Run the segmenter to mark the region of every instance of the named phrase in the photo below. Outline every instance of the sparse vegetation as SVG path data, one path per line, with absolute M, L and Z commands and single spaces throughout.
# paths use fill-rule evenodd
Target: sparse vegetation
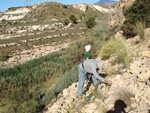
M 145 34 L 144 29 L 145 31 L 145 22 L 137 21 L 135 25 L 134 29 L 138 36 L 139 34 L 141 42 L 144 41 L 145 37 L 144 34 Z

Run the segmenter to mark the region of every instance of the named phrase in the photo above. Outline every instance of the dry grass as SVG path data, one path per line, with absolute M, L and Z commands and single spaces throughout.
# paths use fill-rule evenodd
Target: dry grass
M 125 65 L 128 65 L 130 61 L 129 54 L 128 46 L 127 45 L 126 40 L 122 39 L 118 40 L 112 39 L 114 40 L 111 40 L 105 43 L 101 49 L 101 51 L 100 55 L 102 58 L 103 59 L 109 59 L 112 55 L 117 56 L 117 63 L 121 63 Z
M 145 22 L 139 21 L 138 20 L 135 24 L 134 29 L 138 36 L 139 34 L 141 42 L 143 42 L 145 38 L 144 33 L 145 35 L 144 29 L 145 31 Z

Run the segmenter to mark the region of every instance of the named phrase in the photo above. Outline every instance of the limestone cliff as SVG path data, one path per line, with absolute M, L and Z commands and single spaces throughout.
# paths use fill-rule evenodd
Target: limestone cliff
M 123 21 L 124 23 L 125 18 L 123 14 L 123 7 L 128 6 L 129 6 L 136 0 L 120 0 L 117 5 L 116 5 L 112 14 L 109 20 L 109 28 L 111 31 L 114 27 L 122 25 Z

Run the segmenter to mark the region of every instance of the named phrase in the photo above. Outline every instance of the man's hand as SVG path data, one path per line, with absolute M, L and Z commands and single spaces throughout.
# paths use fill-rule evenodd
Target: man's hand
M 111 84 L 113 83 L 110 81 L 105 81 L 102 83 Z
M 98 81 L 98 83 L 102 83 L 111 84 L 113 83 L 110 81 L 103 81 L 105 82 Z

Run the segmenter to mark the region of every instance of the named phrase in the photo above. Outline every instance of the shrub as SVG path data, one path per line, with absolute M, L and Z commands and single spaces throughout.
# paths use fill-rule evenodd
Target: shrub
M 72 15 L 68 18 L 74 23 L 76 23 L 76 19 L 77 20 L 75 16 L 73 15 Z
M 95 18 L 96 17 L 90 17 L 86 20 L 86 24 L 88 28 L 92 28 L 96 25 Z
M 126 65 L 128 64 L 130 59 L 129 60 L 129 55 L 127 46 L 126 41 L 122 39 L 123 40 L 111 40 L 106 43 L 106 45 L 105 43 L 101 49 L 101 51 L 100 55 L 102 58 L 103 59 L 107 59 L 111 57 L 113 55 L 117 56 L 117 62 L 120 63 L 124 63 L 122 64 Z
M 122 26 L 122 29 L 127 37 L 132 37 L 134 34 L 135 36 L 135 34 L 134 30 L 133 25 L 140 20 L 143 21 L 145 21 L 146 25 L 146 27 L 150 27 L 150 9 L 149 11 L 150 7 L 150 1 L 148 0 L 136 0 L 131 6 L 125 7 L 124 8 L 123 12 L 125 17 L 124 26 L 123 28 Z M 128 29 L 130 30 L 127 30 Z
M 121 28 L 124 32 L 124 36 L 125 35 L 127 39 L 131 37 L 134 37 L 136 34 L 134 30 L 134 26 L 129 22 L 125 23 L 124 21 L 124 23 L 121 27 Z
M 67 6 L 66 5 L 62 5 L 64 6 L 62 7 L 67 9 Z
M 137 21 L 134 28 L 135 32 L 140 36 L 140 40 L 143 41 L 145 37 L 144 36 L 145 32 L 144 34 L 145 27 L 145 23 L 140 21 Z

